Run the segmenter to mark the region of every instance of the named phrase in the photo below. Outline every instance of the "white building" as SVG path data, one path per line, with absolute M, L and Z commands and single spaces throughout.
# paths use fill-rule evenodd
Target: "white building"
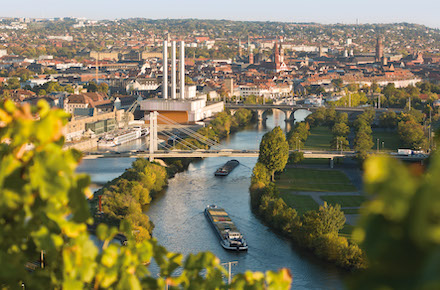
M 293 88 L 289 85 L 285 84 L 273 86 L 266 86 L 253 84 L 251 85 L 243 85 L 239 86 L 240 96 L 240 97 L 257 96 L 263 96 L 269 98 L 274 98 L 288 96 Z
M 157 89 L 160 85 L 156 78 L 136 78 L 138 79 L 133 80 L 127 84 L 126 89 L 128 91 L 153 91 Z
M 31 86 L 29 87 L 34 88 L 36 86 L 40 86 L 51 81 L 54 81 L 54 79 L 31 79 L 21 83 L 21 87 L 23 88 L 27 86 Z
M 217 113 L 224 111 L 224 103 L 220 102 L 209 105 L 206 104 L 206 98 L 198 98 L 196 99 L 187 100 L 175 99 L 147 99 L 140 102 L 141 110 L 145 112 L 145 114 L 149 114 L 149 112 L 156 111 L 160 114 L 179 123 L 192 123 L 200 121 L 213 116 Z
M 322 106 L 326 103 L 325 102 L 322 98 L 322 97 L 311 96 L 303 101 L 305 105 L 318 106 Z

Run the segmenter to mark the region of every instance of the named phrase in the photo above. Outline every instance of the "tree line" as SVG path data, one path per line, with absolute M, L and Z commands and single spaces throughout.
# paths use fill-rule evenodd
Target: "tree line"
M 155 196 L 167 186 L 168 177 L 166 169 L 162 166 L 156 163 L 152 163 L 145 159 L 140 158 L 133 162 L 131 168 L 127 169 L 122 175 L 108 183 L 94 194 L 94 202 L 92 208 L 92 212 L 98 217 L 96 221 L 98 223 L 103 222 L 117 226 L 119 226 L 122 220 L 125 220 L 135 232 L 136 241 L 140 241 L 151 238 L 154 226 L 147 215 L 143 213 L 143 208 L 150 203 Z M 97 204 L 99 198 L 102 198 L 102 213 L 98 212 Z

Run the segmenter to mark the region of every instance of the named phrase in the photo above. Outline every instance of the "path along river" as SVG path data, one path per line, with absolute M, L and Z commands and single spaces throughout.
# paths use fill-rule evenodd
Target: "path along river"
M 293 289 L 339 289 L 343 287 L 341 280 L 343 275 L 331 266 L 321 262 L 309 254 L 303 252 L 288 241 L 274 233 L 266 226 L 251 212 L 249 190 L 251 171 L 258 158 L 237 158 L 241 164 L 227 177 L 214 177 L 214 171 L 230 159 L 226 157 L 208 158 L 192 163 L 187 171 L 178 174 L 173 178 L 169 180 L 169 185 L 163 194 L 153 201 L 147 212 L 155 227 L 153 234 L 158 241 L 170 251 L 179 252 L 185 255 L 202 251 L 211 251 L 223 262 L 238 261 L 238 265 L 232 267 L 232 273 L 243 272 L 247 270 L 258 271 L 276 270 L 283 267 L 289 268 L 293 275 Z M 249 247 L 248 252 L 227 252 L 220 246 L 218 238 L 203 214 L 204 207 L 210 204 L 215 204 L 225 209 L 248 241 Z M 230 149 L 257 149 L 263 134 L 278 125 L 285 129 L 284 113 L 275 111 L 273 115 L 269 116 L 264 126 L 255 124 L 249 128 L 236 133 L 222 142 L 222 147 Z M 107 159 L 85 160 L 79 165 L 78 172 L 90 173 L 93 183 L 104 183 L 120 175 L 124 170 L 130 166 L 133 159 L 127 158 Z M 142 140 L 137 140 L 121 146 L 120 150 L 138 149 L 146 142 Z M 301 113 L 295 117 L 301 118 Z

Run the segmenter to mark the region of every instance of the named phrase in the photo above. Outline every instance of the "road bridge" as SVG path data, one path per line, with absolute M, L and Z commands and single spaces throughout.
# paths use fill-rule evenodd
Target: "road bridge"
M 86 154 L 83 159 L 113 158 L 147 158 L 151 159 L 158 158 L 195 158 L 218 157 L 229 157 L 233 158 L 242 157 L 248 157 L 257 158 L 259 155 L 259 150 L 235 150 L 231 149 L 213 150 L 198 149 L 193 151 L 183 150 L 156 150 L 153 154 L 143 150 L 120 152 L 94 152 Z M 333 159 L 338 158 L 354 157 L 355 153 L 351 151 L 342 152 L 330 151 L 304 151 L 304 158 L 323 159 L 328 159 L 331 168 L 333 168 Z M 290 150 L 289 154 L 295 152 L 294 150 Z
M 108 152 L 94 152 L 88 153 L 82 158 L 85 159 L 114 158 L 147 158 L 151 159 L 158 158 L 195 158 L 218 157 L 229 157 L 233 158 L 244 157 L 248 157 L 255 158 L 259 156 L 259 150 L 237 150 L 233 149 L 211 150 L 198 149 L 193 151 L 185 150 L 157 150 L 153 154 L 143 150 L 119 152 L 118 151 Z M 328 159 L 330 167 L 333 168 L 333 162 L 335 158 L 352 158 L 357 155 L 354 151 L 307 151 L 303 151 L 305 159 Z M 401 160 L 410 161 L 422 161 L 428 157 L 428 155 L 424 154 L 406 156 L 382 153 Z M 290 150 L 289 153 L 293 153 L 296 150 Z M 375 152 L 371 152 L 373 155 Z

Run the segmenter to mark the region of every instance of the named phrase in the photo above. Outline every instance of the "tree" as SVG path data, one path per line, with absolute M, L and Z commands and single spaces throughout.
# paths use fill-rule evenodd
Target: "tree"
M 427 149 L 428 145 L 427 139 L 423 130 L 423 126 L 413 121 L 407 121 L 405 122 L 403 121 L 398 123 L 398 132 L 400 139 L 404 146 L 408 147 L 412 149 Z
M 275 171 L 279 171 L 283 170 L 288 160 L 289 152 L 289 146 L 286 140 L 283 132 L 279 126 L 276 126 L 273 130 L 269 132 L 264 135 L 260 144 L 260 152 L 258 161 L 265 165 L 271 174 L 273 182 L 274 176 Z
M 14 90 L 15 89 L 19 89 L 20 87 L 20 82 L 18 78 L 14 77 L 13 78 L 9 78 L 7 81 L 7 88 L 10 89 Z
M 337 123 L 333 126 L 332 131 L 332 133 L 336 136 L 342 137 L 346 136 L 350 133 L 350 129 L 349 126 L 344 123 Z
M 92 223 L 86 198 L 91 194 L 89 187 L 90 177 L 74 172 L 81 157 L 80 152 L 71 149 L 63 150 L 64 138 L 62 134 L 63 125 L 67 123 L 69 115 L 61 110 L 51 110 L 46 102 L 40 101 L 36 107 L 31 107 L 27 104 L 18 107 L 10 100 L 0 101 L 1 140 L 12 140 L 0 146 L 0 221 L 3 221 L 0 231 L 0 260 L 9 262 L 0 272 L 0 279 L 2 286 L 11 289 L 24 287 L 34 289 L 81 289 L 85 288 L 140 289 L 163 289 L 169 286 L 187 289 L 265 288 L 288 289 L 291 283 L 291 275 L 287 269 L 283 269 L 278 272 L 256 273 L 249 272 L 234 277 L 230 286 L 225 285 L 222 276 L 228 273 L 220 266 L 220 260 L 211 253 L 207 252 L 189 255 L 185 260 L 181 254 L 169 252 L 154 240 L 146 240 L 136 243 L 131 231 L 142 229 L 142 224 L 137 228 L 131 228 L 124 221 L 118 229 L 101 224 L 96 229 L 96 236 L 103 246 L 99 248 L 90 238 L 86 227 Z M 111 242 L 118 232 L 124 233 L 129 240 L 124 247 Z M 154 259 L 160 271 L 160 277 L 152 277 L 145 265 L 150 263 Z M 32 273 L 26 270 L 25 265 L 32 265 L 36 261 L 44 267 L 36 267 Z M 138 216 L 132 214 L 131 218 L 136 225 Z M 34 149 L 26 150 L 27 144 L 34 144 Z
M 338 91 L 343 87 L 343 80 L 340 78 L 336 79 L 333 79 L 331 82 L 337 87 Z
M 313 126 L 320 126 L 325 122 L 326 118 L 326 110 L 324 107 L 320 107 L 312 114 L 314 119 L 314 122 Z
M 257 188 L 260 189 L 266 187 L 270 182 L 270 174 L 265 166 L 261 163 L 257 162 L 253 170 L 251 179 L 251 183 L 253 186 L 253 188 Z
M 98 85 L 97 91 L 102 93 L 107 94 L 108 92 L 109 87 L 108 84 L 104 83 L 102 83 Z
M 330 127 L 334 125 L 337 115 L 336 111 L 334 107 L 333 107 L 326 109 L 326 114 L 325 119 L 326 125 Z
M 290 153 L 289 156 L 288 162 L 294 164 L 296 164 L 302 162 L 304 159 L 304 152 L 295 151 L 295 152 Z
M 301 143 L 304 143 L 307 139 L 310 134 L 310 130 L 309 132 L 310 127 L 308 123 L 304 122 L 300 122 L 300 123 L 295 124 L 295 126 L 288 134 L 287 138 L 289 145 L 291 149 L 296 149 L 297 147 L 301 147 Z
M 188 85 L 194 85 L 195 83 L 189 76 L 185 76 L 185 84 Z
M 347 138 L 342 136 L 334 136 L 331 141 L 331 145 L 330 143 L 331 148 L 338 150 L 346 150 L 350 148 L 350 146 L 349 142 Z
M 305 230 L 313 235 L 320 236 L 332 233 L 338 233 L 343 227 L 345 223 L 346 219 L 344 214 L 341 210 L 340 204 L 335 206 L 329 205 L 325 202 L 323 206 L 320 206 L 318 211 L 309 211 L 304 214 L 303 219 L 303 225 Z
M 371 134 L 366 133 L 368 132 L 362 131 L 358 131 L 355 137 L 354 144 L 354 149 L 357 151 L 368 151 L 373 147 L 374 143 L 373 143 Z
M 379 118 L 379 123 L 381 127 L 388 128 L 396 128 L 397 126 L 398 118 L 396 113 L 392 111 L 388 111 L 381 114 Z
M 338 112 L 336 116 L 335 124 L 336 123 L 343 123 L 348 124 L 348 114 L 344 112 Z
M 97 92 L 98 90 L 98 86 L 95 82 L 91 81 L 87 86 L 87 91 L 90 92 Z

